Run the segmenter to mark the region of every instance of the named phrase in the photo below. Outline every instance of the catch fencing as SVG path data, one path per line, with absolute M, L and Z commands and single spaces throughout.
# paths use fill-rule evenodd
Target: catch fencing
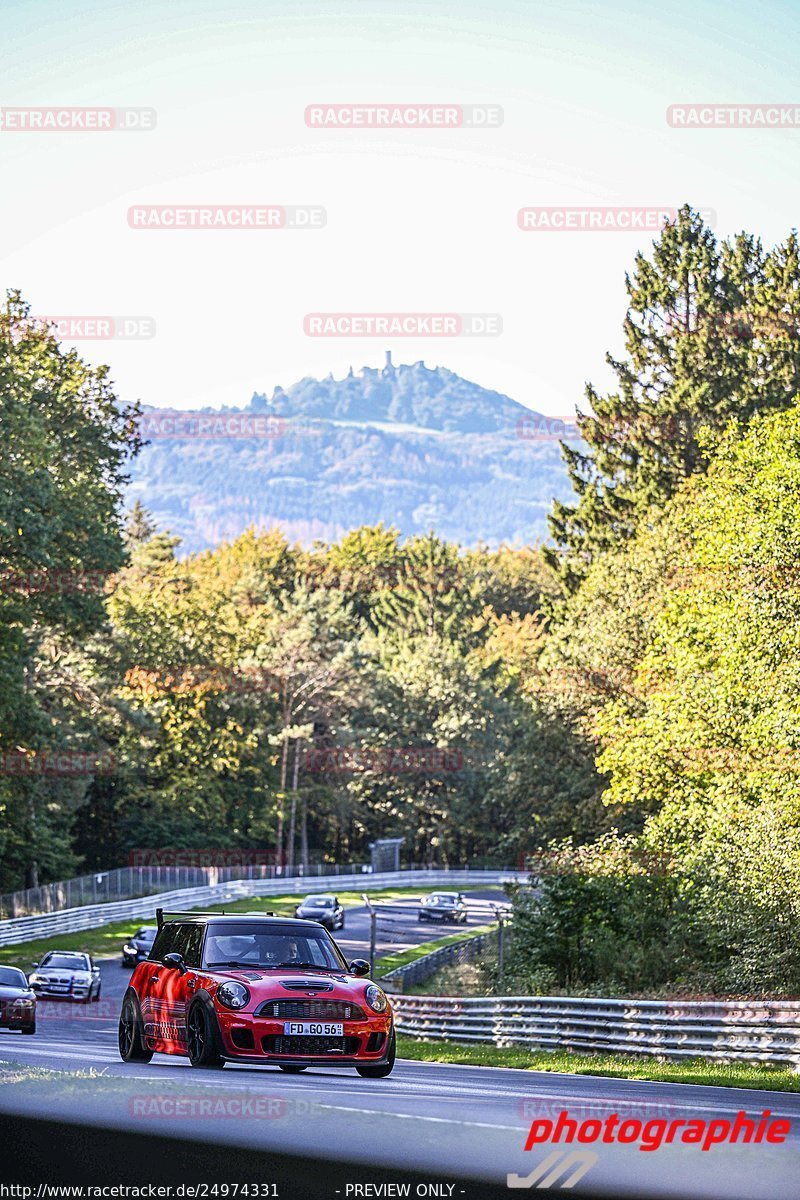
M 508 996 L 486 998 L 391 995 L 398 1031 L 416 1038 L 555 1051 L 623 1053 L 679 1060 L 694 1058 L 800 1065 L 800 1001 L 728 1001 L 632 1000 L 595 998 Z
M 0 917 L 5 919 L 51 913 L 80 906 L 105 903 L 190 888 L 214 886 L 239 880 L 315 877 L 348 873 L 368 868 L 359 864 L 316 864 L 305 867 L 286 867 L 279 869 L 271 864 L 243 864 L 227 865 L 136 865 L 86 874 L 67 880 L 0 895 Z
M 319 876 L 286 876 L 270 879 L 236 880 L 210 887 L 182 889 L 119 902 L 83 906 L 45 915 L 22 917 L 0 921 L 0 947 L 63 934 L 82 931 L 108 924 L 142 920 L 153 921 L 156 907 L 168 909 L 194 909 L 206 904 L 218 905 L 227 901 L 289 894 L 352 890 L 365 891 L 424 882 L 424 887 L 493 884 L 516 877 L 515 872 L 418 869 L 383 873 L 359 873 Z

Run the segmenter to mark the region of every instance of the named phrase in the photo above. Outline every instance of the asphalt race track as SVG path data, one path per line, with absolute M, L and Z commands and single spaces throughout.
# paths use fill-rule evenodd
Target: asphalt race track
M 554 1150 L 549 1144 L 524 1153 L 524 1141 L 533 1119 L 555 1119 L 562 1109 L 579 1121 L 618 1113 L 621 1119 L 733 1119 L 740 1110 L 759 1117 L 764 1109 L 793 1123 L 784 1144 L 698 1146 L 677 1143 L 646 1153 L 634 1145 L 595 1145 L 597 1160 L 570 1192 L 614 1196 L 724 1198 L 728 1200 L 796 1200 L 800 1193 L 800 1095 L 620 1080 L 399 1061 L 390 1078 L 368 1081 L 347 1069 L 312 1069 L 291 1078 L 275 1068 L 228 1065 L 221 1071 L 192 1069 L 184 1058 L 157 1054 L 149 1065 L 123 1064 L 116 1048 L 118 1008 L 130 974 L 115 960 L 102 963 L 103 996 L 99 1003 L 83 1005 L 41 1001 L 35 1038 L 0 1031 L 0 1082 L 0 1113 L 19 1113 L 266 1150 L 320 1154 L 357 1163 L 412 1169 L 424 1180 L 471 1180 L 442 1196 L 481 1197 L 481 1181 L 504 1185 L 509 1172 L 525 1177 Z M 391 913 L 397 923 L 381 925 L 381 951 L 431 940 L 437 931 L 417 923 L 415 905 Z M 369 938 L 367 909 L 348 909 L 346 927 L 335 937 L 348 956 L 364 955 Z M 346 1196 L 321 1178 L 315 1196 Z M 122 1184 L 132 1177 L 127 1164 L 119 1164 Z M 469 893 L 485 905 L 490 893 Z M 473 925 L 486 918 L 470 914 Z M 561 1177 L 550 1186 L 560 1191 Z M 39 1069 L 20 1073 L 21 1066 Z

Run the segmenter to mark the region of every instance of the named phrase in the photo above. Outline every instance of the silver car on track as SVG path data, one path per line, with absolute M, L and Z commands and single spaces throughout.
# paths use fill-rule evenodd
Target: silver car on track
M 59 998 L 87 1002 L 99 1000 L 101 991 L 100 968 L 88 953 L 68 951 L 51 951 L 39 962 L 33 964 L 33 970 L 29 977 L 29 984 L 38 998 Z

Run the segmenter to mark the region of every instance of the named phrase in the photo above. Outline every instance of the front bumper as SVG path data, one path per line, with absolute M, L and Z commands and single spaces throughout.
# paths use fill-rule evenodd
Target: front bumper
M 36 1017 L 36 1008 L 34 1003 L 25 1009 L 12 1009 L 10 1005 L 6 1007 L 0 1008 L 0 1028 L 15 1030 L 34 1024 Z
M 38 999 L 58 999 L 79 1000 L 87 998 L 91 990 L 91 984 L 79 984 L 69 985 L 38 983 L 30 984 Z
M 284 1019 L 257 1017 L 239 1012 L 222 1012 L 216 1009 L 222 1044 L 222 1056 L 232 1061 L 256 1061 L 287 1065 L 320 1066 L 355 1065 L 380 1065 L 386 1062 L 391 1039 L 392 1017 L 388 1012 L 363 1019 L 343 1022 L 344 1038 L 313 1038 L 284 1036 Z

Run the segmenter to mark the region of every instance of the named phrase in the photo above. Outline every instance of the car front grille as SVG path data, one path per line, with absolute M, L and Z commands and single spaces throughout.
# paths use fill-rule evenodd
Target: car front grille
M 332 1060 L 337 1054 L 354 1055 L 358 1052 L 360 1041 L 359 1037 L 284 1036 L 265 1036 L 262 1040 L 263 1052 L 289 1056 L 329 1056 Z
M 348 1001 L 320 1000 L 281 999 L 262 1003 L 255 1011 L 255 1016 L 286 1019 L 327 1020 L 362 1020 L 366 1015 L 361 1007 Z

